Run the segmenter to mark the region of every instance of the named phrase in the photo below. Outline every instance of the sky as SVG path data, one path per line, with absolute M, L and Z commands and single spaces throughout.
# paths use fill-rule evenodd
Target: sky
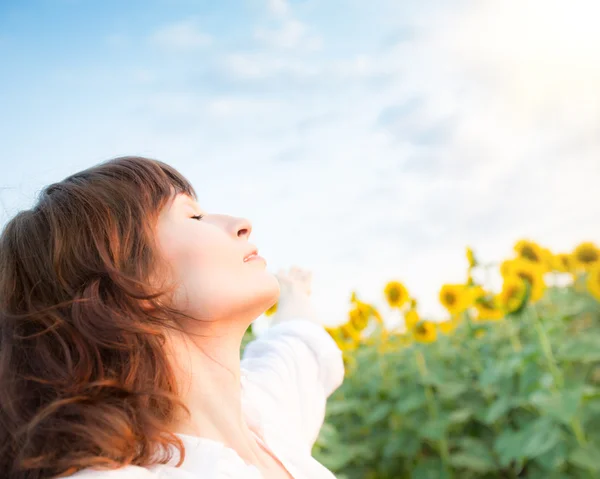
M 325 325 L 345 322 L 351 293 L 380 307 L 390 325 L 400 317 L 386 306 L 382 291 L 389 280 L 401 281 L 418 301 L 422 316 L 442 321 L 447 316 L 437 299 L 441 285 L 466 280 L 465 248 L 470 245 L 483 262 L 497 262 L 510 256 L 516 240 L 529 238 L 555 251 L 569 251 L 582 241 L 600 242 L 600 31 L 596 27 L 600 9 L 596 0 L 424 0 L 416 3 L 393 0 L 142 0 L 93 2 L 88 0 L 0 0 L 0 226 L 21 209 L 31 207 L 41 187 L 112 157 L 141 154 L 173 165 L 193 183 L 205 211 L 246 217 L 253 222 L 250 239 L 273 272 L 296 265 L 313 271 L 313 299 Z M 498 278 L 492 274 L 490 287 L 499 288 Z

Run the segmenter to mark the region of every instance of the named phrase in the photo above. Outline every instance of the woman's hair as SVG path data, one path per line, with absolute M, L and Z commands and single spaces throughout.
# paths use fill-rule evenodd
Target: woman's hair
M 164 299 L 167 290 L 154 290 L 151 285 L 161 266 L 154 229 L 161 209 L 176 193 L 184 193 L 196 199 L 196 193 L 188 181 L 173 168 L 159 161 L 138 157 L 122 157 L 106 161 L 43 188 L 33 208 L 21 211 L 6 224 L 0 237 L 0 477 L 8 479 L 33 479 L 65 476 L 87 467 L 116 468 L 129 464 L 146 465 L 165 463 L 172 458 L 172 445 L 179 449 L 181 463 L 185 455 L 182 442 L 166 428 L 180 407 L 190 412 L 178 398 L 175 379 L 165 353 L 165 327 L 174 327 L 181 313 L 172 309 Z

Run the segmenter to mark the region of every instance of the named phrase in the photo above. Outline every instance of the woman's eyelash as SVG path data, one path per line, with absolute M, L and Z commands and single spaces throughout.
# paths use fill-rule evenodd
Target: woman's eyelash
M 203 215 L 197 215 L 190 217 L 193 219 L 197 219 L 199 220 L 203 218 L 205 216 Z

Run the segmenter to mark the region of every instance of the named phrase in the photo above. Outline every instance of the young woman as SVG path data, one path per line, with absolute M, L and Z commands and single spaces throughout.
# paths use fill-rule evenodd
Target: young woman
M 0 478 L 9 479 L 73 478 L 85 479 L 313 479 L 335 477 L 310 454 L 323 422 L 327 397 L 343 383 L 344 370 L 341 352 L 319 322 L 309 298 L 311 274 L 296 267 L 273 276 L 248 240 L 253 227 L 247 219 L 204 211 L 192 186 L 178 171 L 160 161 L 137 157 L 123 157 L 107 161 L 44 188 L 34 208 L 20 212 L 5 225 L 0 238 Z M 274 324 L 240 353 L 242 339 L 251 322 L 279 300 Z

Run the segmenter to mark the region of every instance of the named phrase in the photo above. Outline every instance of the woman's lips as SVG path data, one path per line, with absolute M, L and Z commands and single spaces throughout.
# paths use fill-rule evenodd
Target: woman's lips
M 260 260 L 266 263 L 266 260 L 262 257 L 256 254 L 252 254 L 254 255 L 251 255 L 243 261 L 246 262 L 250 262 L 256 260 Z

